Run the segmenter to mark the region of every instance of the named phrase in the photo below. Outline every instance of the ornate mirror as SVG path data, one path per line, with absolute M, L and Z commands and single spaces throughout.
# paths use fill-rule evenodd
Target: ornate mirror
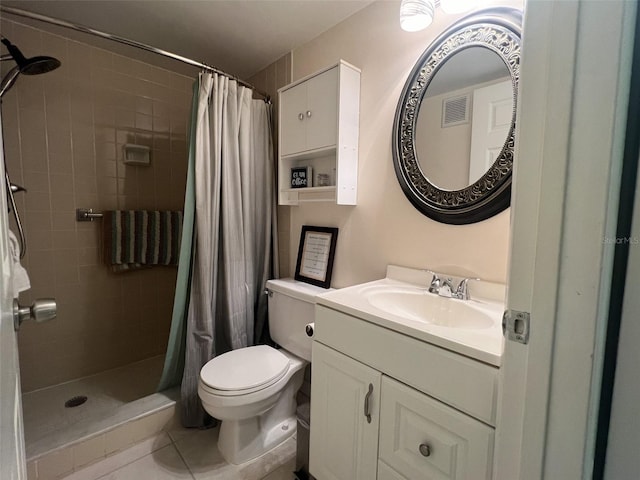
M 393 135 L 393 158 L 395 171 L 405 195 L 418 210 L 432 219 L 449 224 L 466 224 L 482 221 L 508 208 L 510 201 L 519 68 L 522 12 L 509 8 L 493 8 L 474 13 L 458 21 L 436 39 L 420 57 L 407 79 L 396 110 Z

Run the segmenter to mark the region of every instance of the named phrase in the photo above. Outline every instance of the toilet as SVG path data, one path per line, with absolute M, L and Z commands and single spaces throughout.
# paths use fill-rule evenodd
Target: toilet
M 226 461 L 232 464 L 241 464 L 262 455 L 286 440 L 296 432 L 296 394 L 303 382 L 304 370 L 311 358 L 312 339 L 305 333 L 305 326 L 314 320 L 315 297 L 328 290 L 291 279 L 279 279 L 267 281 L 269 321 L 271 338 L 283 348 L 277 349 L 265 345 L 261 345 L 237 349 L 213 358 L 201 368 L 198 390 L 204 409 L 212 416 L 222 421 L 219 434 L 218 447 Z

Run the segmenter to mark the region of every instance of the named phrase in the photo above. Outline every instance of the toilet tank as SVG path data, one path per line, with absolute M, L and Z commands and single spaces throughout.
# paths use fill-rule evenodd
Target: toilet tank
M 311 362 L 311 351 L 312 339 L 305 333 L 305 326 L 309 323 L 314 321 L 314 312 L 316 296 L 331 290 L 290 279 L 267 280 L 266 287 L 269 292 L 268 305 L 270 334 L 272 339 L 283 348 L 297 356 Z

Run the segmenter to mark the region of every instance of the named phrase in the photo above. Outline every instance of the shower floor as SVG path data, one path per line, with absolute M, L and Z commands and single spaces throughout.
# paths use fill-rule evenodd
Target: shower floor
M 23 394 L 22 400 L 26 449 L 28 459 L 32 454 L 46 449 L 47 443 L 55 448 L 59 438 L 68 437 L 74 430 L 85 431 L 82 427 L 101 420 L 112 414 L 125 405 L 154 393 L 159 381 L 164 361 L 164 356 L 158 356 L 91 376 L 54 386 Z M 87 401 L 80 405 L 70 408 L 65 407 L 65 402 L 77 396 L 87 396 Z

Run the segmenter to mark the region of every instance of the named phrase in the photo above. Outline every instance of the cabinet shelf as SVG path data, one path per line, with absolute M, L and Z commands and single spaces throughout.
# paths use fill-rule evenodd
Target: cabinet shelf
M 357 194 L 358 139 L 359 125 L 360 70 L 343 61 L 279 89 L 279 118 L 278 201 L 279 205 L 296 205 L 307 202 L 330 202 L 347 205 L 355 205 Z M 327 187 L 313 187 L 291 190 L 291 168 L 311 167 L 313 174 L 311 184 L 315 183 L 318 174 L 330 175 L 335 185 Z
M 291 204 L 307 203 L 318 202 L 328 202 L 336 200 L 336 185 L 331 186 L 314 187 L 280 190 L 281 197 L 296 203 L 288 203 Z

